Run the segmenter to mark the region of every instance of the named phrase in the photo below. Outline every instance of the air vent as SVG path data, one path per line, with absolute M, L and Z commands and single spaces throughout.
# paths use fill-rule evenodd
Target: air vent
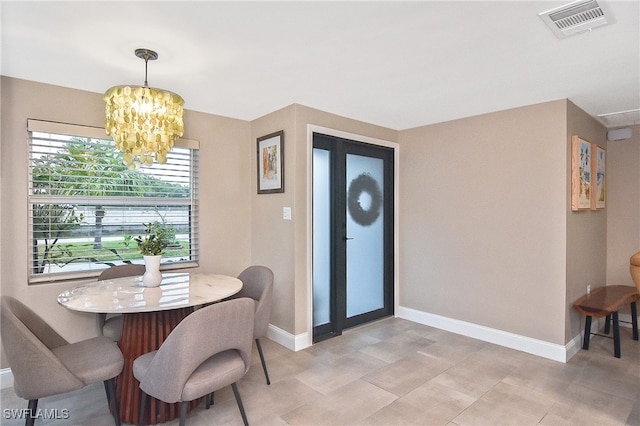
M 607 16 L 596 0 L 580 0 L 568 4 L 539 14 L 541 18 L 558 38 L 560 39 L 596 28 L 608 24 Z
M 640 109 L 634 109 L 630 110 L 617 112 L 597 115 L 596 119 L 597 118 L 605 127 L 610 128 L 629 126 L 640 124 Z

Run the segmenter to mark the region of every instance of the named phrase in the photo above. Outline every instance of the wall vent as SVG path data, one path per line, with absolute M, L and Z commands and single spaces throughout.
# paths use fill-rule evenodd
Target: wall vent
M 562 39 L 572 35 L 591 30 L 597 27 L 609 24 L 605 11 L 599 5 L 596 0 L 578 0 L 563 6 L 546 11 L 538 14 L 541 18 L 558 38 Z

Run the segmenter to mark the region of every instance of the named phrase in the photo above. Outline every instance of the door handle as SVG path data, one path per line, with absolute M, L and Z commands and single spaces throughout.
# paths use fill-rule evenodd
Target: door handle
M 354 239 L 353 237 L 349 237 L 345 236 L 346 237 L 343 237 L 344 242 L 345 241 Z

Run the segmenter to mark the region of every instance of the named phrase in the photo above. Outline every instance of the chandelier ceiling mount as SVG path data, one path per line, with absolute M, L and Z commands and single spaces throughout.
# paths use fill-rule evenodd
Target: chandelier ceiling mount
M 148 87 L 147 75 L 148 61 L 151 60 L 158 60 L 158 54 L 154 51 L 147 49 L 140 48 L 135 50 L 135 55 L 139 58 L 143 59 L 145 62 L 145 72 L 144 87 Z

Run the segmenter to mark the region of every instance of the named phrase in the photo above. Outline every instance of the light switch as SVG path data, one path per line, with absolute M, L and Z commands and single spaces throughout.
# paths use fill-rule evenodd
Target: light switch
M 291 220 L 292 218 L 292 214 L 291 207 L 283 207 L 283 219 L 287 220 Z

